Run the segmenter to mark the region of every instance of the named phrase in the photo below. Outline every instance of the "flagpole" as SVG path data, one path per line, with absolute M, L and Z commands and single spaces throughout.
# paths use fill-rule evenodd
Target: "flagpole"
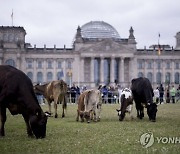
M 13 25 L 13 8 L 12 10 L 11 18 L 12 22 L 12 27 Z
M 158 35 L 158 72 L 160 75 L 160 65 L 161 67 L 160 58 L 161 51 L 160 40 L 160 32 Z M 160 76 L 160 85 L 161 83 L 161 74 Z

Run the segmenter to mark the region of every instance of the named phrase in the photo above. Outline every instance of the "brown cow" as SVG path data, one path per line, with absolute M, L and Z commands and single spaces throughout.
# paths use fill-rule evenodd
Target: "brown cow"
M 57 110 L 57 104 L 59 103 L 61 104 L 62 102 L 63 114 L 62 112 L 62 117 L 65 117 L 64 109 L 65 110 L 67 106 L 67 97 L 66 99 L 67 93 L 67 84 L 62 80 L 58 80 L 60 81 L 53 81 L 47 84 L 41 85 L 36 85 L 34 86 L 34 90 L 36 94 L 42 94 L 46 99 L 48 103 L 49 108 L 49 112 L 51 115 L 51 105 L 52 101 L 54 101 L 55 117 L 56 118 L 58 117 Z
M 90 120 L 90 119 L 95 121 L 100 120 L 100 114 L 102 102 L 101 101 L 102 99 L 101 98 L 100 91 L 98 90 L 88 90 L 84 91 L 79 97 L 78 102 L 77 117 L 76 120 L 79 121 L 79 115 L 80 117 L 82 122 L 84 122 L 84 118 L 86 119 L 89 124 Z
M 30 79 L 21 71 L 13 67 L 9 66 L 0 66 L 0 121 L 0 136 L 5 136 L 4 126 L 6 121 L 6 108 L 8 108 L 11 114 L 14 115 L 18 114 L 22 114 L 23 117 L 25 121 L 27 128 L 27 132 L 28 136 L 32 136 L 35 135 L 37 139 L 38 138 L 44 138 L 46 135 L 46 128 L 47 118 L 45 114 L 42 110 L 40 106 L 33 90 L 33 86 Z

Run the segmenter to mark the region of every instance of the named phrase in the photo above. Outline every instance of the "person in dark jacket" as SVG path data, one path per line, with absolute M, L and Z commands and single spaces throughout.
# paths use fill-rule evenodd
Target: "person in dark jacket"
M 163 101 L 164 93 L 164 89 L 162 83 L 159 88 L 160 98 L 160 104 L 163 103 L 164 99 Z

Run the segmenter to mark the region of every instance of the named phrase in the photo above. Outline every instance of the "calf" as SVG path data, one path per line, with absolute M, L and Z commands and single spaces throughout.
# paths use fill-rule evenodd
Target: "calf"
M 118 113 L 119 119 L 119 121 L 122 121 L 124 119 L 125 115 L 125 114 L 127 111 L 130 115 L 132 119 L 132 114 L 133 100 L 132 93 L 130 89 L 126 88 L 124 89 L 123 89 L 120 97 L 121 101 L 121 104 L 120 109 L 116 109 Z

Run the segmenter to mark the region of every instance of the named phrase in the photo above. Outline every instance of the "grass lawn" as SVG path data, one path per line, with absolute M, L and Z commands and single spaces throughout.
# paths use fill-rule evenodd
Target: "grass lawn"
M 126 115 L 124 122 L 119 122 L 117 114 L 115 109 L 119 107 L 119 104 L 111 105 L 107 105 L 103 104 L 102 109 L 101 122 L 91 122 L 90 124 L 78 122 L 75 121 L 76 115 L 77 105 L 68 105 L 66 117 L 63 120 L 61 117 L 61 106 L 58 107 L 58 112 L 59 116 L 56 120 L 54 117 L 49 117 L 47 125 L 47 135 L 45 139 L 28 138 L 26 132 L 25 123 L 21 115 L 15 116 L 11 116 L 8 110 L 7 121 L 5 127 L 6 136 L 0 139 L 0 154 L 9 153 L 17 154 L 24 153 L 33 153 L 31 154 L 40 153 L 63 153 L 67 154 L 71 153 L 74 154 L 81 153 L 85 154 L 90 153 L 96 154 L 112 153 L 110 154 L 119 153 L 162 153 L 164 154 L 169 153 L 171 154 L 176 153 L 180 153 L 180 141 L 176 143 L 158 143 L 156 137 L 178 137 L 180 140 L 180 103 L 176 104 L 165 104 L 158 106 L 157 119 L 157 123 L 149 122 L 147 115 L 145 110 L 145 118 L 142 120 L 136 119 L 136 112 L 134 107 L 134 119 L 131 121 L 129 115 Z M 153 133 L 155 140 L 154 144 L 148 148 L 144 148 L 140 143 L 140 137 L 143 133 L 147 133 L 149 132 Z M 41 106 L 45 112 L 47 109 L 47 105 Z M 164 142 L 167 140 L 163 140 Z

